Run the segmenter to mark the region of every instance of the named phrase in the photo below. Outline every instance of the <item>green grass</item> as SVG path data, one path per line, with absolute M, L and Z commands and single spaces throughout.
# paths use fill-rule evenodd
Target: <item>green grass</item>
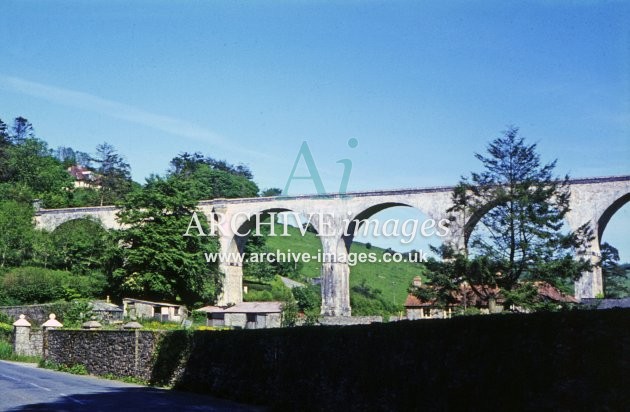
M 413 278 L 418 275 L 423 277 L 424 267 L 420 264 L 407 262 L 393 263 L 375 262 L 377 263 L 358 263 L 350 268 L 350 287 L 358 285 L 365 280 L 365 283 L 371 287 L 382 291 L 382 299 L 390 303 L 394 303 L 401 310 L 407 294 L 407 290 Z M 288 227 L 289 236 L 267 236 L 267 247 L 272 251 L 276 250 L 309 253 L 314 256 L 321 248 L 321 241 L 315 234 L 308 232 L 303 237 L 298 228 Z M 321 264 L 316 261 L 303 263 L 301 275 L 307 278 L 319 277 Z M 354 242 L 351 248 L 351 253 L 375 253 L 380 260 L 384 250 L 373 245 L 369 250 L 365 244 Z M 282 225 L 277 225 L 276 234 L 282 233 Z
M 38 367 L 63 372 L 69 373 L 77 375 L 89 375 L 85 365 L 81 364 L 65 365 L 46 360 L 40 360 Z

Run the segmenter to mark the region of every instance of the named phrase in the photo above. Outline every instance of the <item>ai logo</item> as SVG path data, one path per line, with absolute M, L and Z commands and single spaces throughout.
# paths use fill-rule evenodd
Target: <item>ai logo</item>
M 316 190 L 317 194 L 322 195 L 326 193 L 323 183 L 312 155 L 309 147 L 306 141 L 304 141 L 301 146 L 286 184 L 282 193 L 282 196 L 288 196 L 289 188 L 293 180 L 312 180 Z M 344 168 L 339 190 L 339 194 L 345 194 L 346 192 L 352 168 L 352 161 L 349 159 L 342 159 L 335 162 L 342 164 Z M 303 159 L 309 174 L 305 176 L 296 176 L 295 174 L 299 164 L 302 159 Z M 347 143 L 349 147 L 353 149 L 358 146 L 358 140 L 355 138 L 350 138 Z

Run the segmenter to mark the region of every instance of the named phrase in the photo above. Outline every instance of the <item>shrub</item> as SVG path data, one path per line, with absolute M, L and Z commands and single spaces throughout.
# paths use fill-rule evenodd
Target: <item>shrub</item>
M 3 301 L 18 304 L 45 303 L 60 300 L 70 300 L 95 296 L 100 294 L 105 286 L 106 282 L 104 276 L 97 274 L 92 274 L 88 276 L 76 276 L 66 271 L 54 270 L 36 267 L 21 267 L 12 269 L 3 276 L 0 284 L 3 296 Z
M 6 296 L 14 299 L 21 303 L 44 303 L 64 298 L 63 279 L 72 276 L 67 272 L 46 269 L 33 267 L 14 268 L 4 276 L 2 280 L 2 288 Z

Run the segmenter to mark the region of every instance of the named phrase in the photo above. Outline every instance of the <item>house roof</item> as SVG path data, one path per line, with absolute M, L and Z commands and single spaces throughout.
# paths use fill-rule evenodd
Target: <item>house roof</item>
M 478 305 L 487 305 L 487 297 L 495 296 L 497 303 L 501 303 L 505 300 L 501 293 L 501 289 L 497 287 L 491 287 L 487 285 L 474 285 L 474 288 L 483 296 L 480 296 L 473 291 L 473 286 L 466 284 L 461 284 L 458 291 L 451 292 L 452 302 L 456 305 L 464 304 L 473 306 Z M 539 296 L 543 298 L 558 302 L 573 303 L 578 303 L 575 298 L 562 292 L 552 285 L 547 282 L 541 281 L 532 282 L 537 289 Z M 436 300 L 424 301 L 412 294 L 408 294 L 404 307 L 408 308 L 436 306 Z
M 226 307 L 208 306 L 198 309 L 195 311 L 210 313 L 278 313 L 282 312 L 282 302 L 242 302 L 234 305 Z
M 112 303 L 109 303 L 105 301 L 93 301 L 92 303 L 91 301 L 92 309 L 93 311 L 110 312 L 123 312 L 123 310 L 119 306 Z
M 573 303 L 579 302 L 572 296 L 565 294 L 555 287 L 548 283 L 543 281 L 537 281 L 533 283 L 537 287 L 538 293 L 541 296 L 558 302 Z
M 404 304 L 405 308 L 422 307 L 426 307 L 431 306 L 435 303 L 431 301 L 427 301 L 423 302 L 419 298 L 412 294 L 408 294 L 408 295 Z
M 168 303 L 164 302 L 154 302 L 131 298 L 123 298 L 123 302 L 126 303 L 132 302 L 133 303 L 140 303 L 155 306 L 177 307 L 183 306 L 179 304 Z

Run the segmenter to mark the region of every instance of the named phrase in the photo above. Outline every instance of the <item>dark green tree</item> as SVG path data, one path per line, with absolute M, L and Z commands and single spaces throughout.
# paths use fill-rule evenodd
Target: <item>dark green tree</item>
M 171 162 L 170 174 L 193 182 L 191 188 L 193 195 L 200 200 L 204 199 L 225 198 L 254 197 L 258 195 L 259 189 L 252 180 L 252 174 L 247 167 L 241 165 L 235 166 L 223 161 L 218 161 L 209 157 L 205 157 L 199 153 L 190 154 L 184 153 L 175 158 Z
M 119 239 L 122 245 L 122 266 L 115 270 L 113 280 L 120 294 L 141 298 L 158 300 L 179 301 L 189 305 L 212 302 L 219 293 L 220 277 L 216 265 L 206 263 L 204 253 L 218 252 L 218 241 L 213 237 L 183 236 L 190 222 L 192 214 L 196 209 L 198 199 L 192 196 L 191 181 L 174 176 L 165 177 L 151 176 L 142 190 L 132 192 L 125 201 L 119 214 L 121 223 L 128 227 L 120 232 Z M 198 214 L 201 220 L 204 214 Z
M 568 184 L 568 176 L 558 180 L 553 174 L 556 162 L 542 164 L 535 145 L 527 145 L 516 128 L 510 128 L 500 137 L 488 144 L 487 155 L 475 154 L 476 158 L 481 161 L 483 168 L 481 172 L 471 174 L 470 178 L 463 178 L 453 192 L 453 206 L 450 211 L 461 213 L 473 223 L 465 229 L 469 235 L 475 224 L 478 228 L 468 239 L 469 256 L 456 256 L 458 251 L 441 250 L 441 255 L 451 261 L 445 264 L 445 269 L 435 268 L 433 282 L 439 282 L 438 277 L 449 277 L 451 287 L 465 280 L 477 294 L 484 294 L 476 285 L 495 287 L 511 290 L 524 280 L 543 280 L 557 286 L 565 280 L 575 280 L 591 266 L 586 260 L 575 260 L 575 252 L 584 249 L 593 238 L 587 225 L 574 232 L 563 231 L 563 220 L 569 209 L 570 194 Z
M 97 270 L 103 273 L 108 253 L 108 248 L 116 246 L 110 240 L 107 232 L 99 221 L 88 218 L 82 218 L 63 223 L 50 234 L 52 246 L 52 255 L 49 259 L 51 267 L 68 271 L 77 274 L 84 275 Z
M 119 203 L 134 187 L 131 177 L 130 166 L 116 150 L 113 146 L 107 143 L 104 143 L 97 146 L 96 151 L 97 153 L 95 157 L 91 159 L 96 165 L 96 171 L 98 175 L 98 183 L 100 187 L 100 196 L 101 194 L 100 205 Z
M 31 139 L 35 137 L 34 129 L 32 125 L 26 118 L 20 116 L 15 119 L 9 135 L 10 140 L 13 144 L 18 145 L 24 143 L 27 139 Z
M 29 256 L 32 245 L 34 235 L 33 220 L 33 212 L 32 207 L 11 200 L 0 201 L 0 267 L 13 266 L 18 266 Z
M 619 254 L 617 249 L 608 243 L 603 243 L 600 248 L 601 254 L 601 263 L 604 291 L 604 296 L 608 298 L 618 298 L 625 297 L 630 295 L 630 283 L 627 271 L 627 267 L 619 265 Z
M 50 208 L 67 206 L 69 190 L 72 186 L 71 178 L 61 163 L 51 155 L 46 143 L 36 138 L 27 138 L 18 145 L 11 145 L 6 148 L 6 156 L 3 163 L 0 167 L 3 173 L 3 182 L 12 186 L 1 190 L 10 196 L 17 195 L 13 199 L 24 201 L 29 201 L 35 198 L 42 199 L 44 206 Z
M 261 194 L 262 197 L 273 197 L 280 196 L 282 192 L 282 190 L 278 188 L 269 188 L 262 191 Z

